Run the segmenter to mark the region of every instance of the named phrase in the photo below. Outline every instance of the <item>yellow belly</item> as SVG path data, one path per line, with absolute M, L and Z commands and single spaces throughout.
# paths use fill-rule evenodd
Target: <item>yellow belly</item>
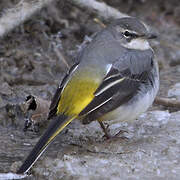
M 94 97 L 94 93 L 99 85 L 100 82 L 96 79 L 95 81 L 93 77 L 82 77 L 84 78 L 73 77 L 68 83 L 62 93 L 61 98 L 58 105 L 57 114 L 62 113 L 69 116 L 76 116 L 92 101 Z

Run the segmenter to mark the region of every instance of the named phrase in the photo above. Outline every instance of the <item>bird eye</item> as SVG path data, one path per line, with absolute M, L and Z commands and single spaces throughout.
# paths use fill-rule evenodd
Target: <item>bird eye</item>
M 127 38 L 131 37 L 131 33 L 128 31 L 126 31 L 122 34 Z
M 123 34 L 125 38 L 137 38 L 138 36 L 136 33 L 130 32 L 126 30 Z

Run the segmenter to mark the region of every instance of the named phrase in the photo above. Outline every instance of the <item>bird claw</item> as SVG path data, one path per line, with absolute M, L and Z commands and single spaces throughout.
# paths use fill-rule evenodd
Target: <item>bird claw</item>
M 123 136 L 120 137 L 118 136 L 126 132 L 127 133 L 129 132 L 125 130 L 120 130 L 117 134 L 113 135 L 110 134 L 109 124 L 105 124 L 107 125 L 103 124 L 103 122 L 99 121 L 99 123 L 101 127 L 103 130 L 104 134 L 103 138 L 109 139 L 120 138 L 124 140 L 128 140 L 128 138 Z

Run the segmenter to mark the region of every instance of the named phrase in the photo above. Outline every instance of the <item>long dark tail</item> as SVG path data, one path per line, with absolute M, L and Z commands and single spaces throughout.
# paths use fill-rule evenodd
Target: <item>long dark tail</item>
M 22 165 L 17 172 L 17 174 L 24 174 L 28 172 L 29 170 L 38 159 L 48 146 L 57 135 L 76 117 L 68 117 L 64 115 L 59 115 L 53 119 L 48 127 L 48 128 L 42 136 L 38 142 L 28 156 Z

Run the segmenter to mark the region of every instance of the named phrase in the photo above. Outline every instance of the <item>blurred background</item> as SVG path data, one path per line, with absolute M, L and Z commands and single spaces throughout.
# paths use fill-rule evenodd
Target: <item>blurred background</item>
M 24 124 L 24 115 L 19 105 L 25 101 L 26 97 L 31 94 L 49 101 L 52 97 L 58 85 L 69 68 L 76 60 L 75 58 L 78 51 L 81 47 L 81 43 L 90 36 L 103 28 L 100 24 L 94 21 L 95 17 L 107 25 L 111 20 L 105 21 L 98 17 L 97 13 L 85 8 L 80 8 L 69 0 L 56 0 L 50 4 L 43 8 L 22 24 L 0 39 L 0 134 L 0 172 L 8 172 L 17 166 L 12 163 L 18 161 L 22 161 L 36 142 L 42 131 L 37 132 L 31 131 L 23 132 Z M 160 68 L 160 90 L 158 96 L 173 98 L 180 101 L 180 0 L 175 0 L 99 0 L 99 1 L 117 9 L 121 12 L 133 16 L 138 17 L 151 27 L 158 34 L 158 38 L 152 42 L 152 46 L 155 52 Z M 94 141 L 99 136 L 98 131 L 95 139 L 90 133 L 88 138 L 83 135 L 72 140 L 76 134 L 71 133 L 68 138 L 64 136 L 68 133 L 66 131 L 60 141 L 62 145 L 55 144 L 50 147 L 49 158 L 57 157 L 57 146 L 63 149 L 58 157 L 61 158 L 64 152 L 69 151 L 66 149 L 71 149 L 71 153 L 80 153 L 80 149 L 70 148 L 67 142 L 79 142 L 79 137 L 86 144 Z M 21 0 L 0 0 L 0 17 L 9 8 L 11 8 Z M 179 109 L 155 105 L 150 110 L 159 110 L 171 113 L 175 112 Z M 48 179 L 49 175 L 39 169 L 33 173 L 40 179 Z M 71 173 L 69 178 L 80 179 L 80 175 Z M 64 170 L 63 175 L 67 175 L 68 171 Z M 48 168 L 43 163 L 42 167 Z M 52 179 L 57 179 L 51 174 Z M 81 131 L 77 130 L 77 133 Z

